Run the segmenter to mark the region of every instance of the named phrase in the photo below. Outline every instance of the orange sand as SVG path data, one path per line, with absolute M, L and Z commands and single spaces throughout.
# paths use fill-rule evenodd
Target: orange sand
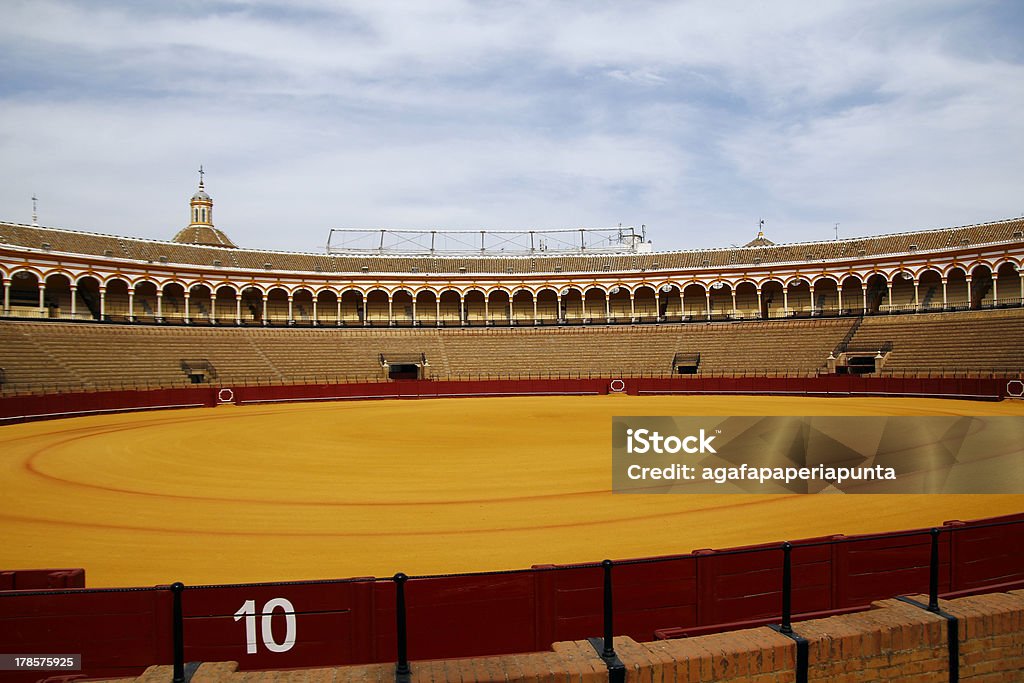
M 995 414 L 1024 415 L 1024 402 L 993 403 L 906 399 L 832 399 L 768 397 L 607 397 L 453 399 L 268 405 L 97 416 L 0 427 L 0 479 L 4 494 L 0 513 L 0 568 L 85 567 L 88 586 L 215 583 L 486 570 L 661 554 L 837 533 L 863 533 L 934 525 L 950 519 L 968 519 L 1024 511 L 1024 496 L 868 496 L 612 495 L 610 491 L 610 423 L 613 415 L 814 415 Z

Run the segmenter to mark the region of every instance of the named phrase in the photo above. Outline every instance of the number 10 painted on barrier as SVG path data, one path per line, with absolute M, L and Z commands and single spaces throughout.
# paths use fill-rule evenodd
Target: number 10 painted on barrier
M 294 608 L 291 602 L 285 598 L 274 598 L 266 602 L 261 613 L 261 628 L 263 645 L 271 652 L 277 653 L 288 652 L 296 643 L 296 618 Z M 233 617 L 236 622 L 244 618 L 246 633 L 246 654 L 257 654 L 257 629 L 255 601 L 250 599 L 245 601 Z M 275 640 L 272 628 L 272 621 L 274 610 L 279 608 L 283 610 L 285 619 L 285 638 L 280 644 Z

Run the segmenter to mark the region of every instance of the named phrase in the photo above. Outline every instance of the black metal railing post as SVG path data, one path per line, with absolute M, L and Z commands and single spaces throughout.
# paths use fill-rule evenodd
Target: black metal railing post
M 184 683 L 185 679 L 184 663 L 184 646 L 182 593 L 184 589 L 184 583 L 176 582 L 169 587 L 172 593 L 172 621 L 173 665 L 173 683 Z
M 604 641 L 601 656 L 605 659 L 610 659 L 616 656 L 614 649 L 613 638 L 613 620 L 614 616 L 613 609 L 612 568 L 613 564 L 611 560 L 606 559 L 602 562 L 603 574 L 603 637 Z
M 928 611 L 935 613 L 940 611 L 938 602 L 939 582 L 939 541 L 940 529 L 936 528 L 932 528 L 930 532 L 931 538 L 930 573 Z
M 792 574 L 791 561 L 792 543 L 786 542 L 782 544 L 783 556 L 782 615 L 781 632 L 785 634 L 789 634 L 793 633 L 791 622 L 792 610 Z
M 606 559 L 601 564 L 603 571 L 603 638 L 589 638 L 588 641 L 607 666 L 609 683 L 625 683 L 625 666 L 615 653 L 613 640 L 614 636 L 614 628 L 613 623 L 614 617 L 613 604 L 612 573 L 613 561 Z
M 395 677 L 396 683 L 406 683 L 410 680 L 411 672 L 407 656 L 407 619 L 405 595 L 405 586 L 408 576 L 400 572 L 394 575 L 393 579 L 396 586 L 396 623 L 397 645 L 397 658 L 395 670 Z

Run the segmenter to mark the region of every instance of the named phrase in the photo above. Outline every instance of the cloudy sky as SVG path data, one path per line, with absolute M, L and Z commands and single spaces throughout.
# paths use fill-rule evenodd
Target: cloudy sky
M 128 1 L 2 0 L 0 35 L 0 220 L 29 222 L 35 192 L 43 225 L 166 239 L 188 222 L 187 205 L 203 163 L 218 225 L 243 247 L 321 251 L 331 227 L 536 229 L 646 224 L 656 249 L 727 246 L 754 238 L 760 217 L 776 242 L 802 241 L 847 236 L 983 222 L 1024 214 L 1024 3 L 1016 1 L 717 1 L 281 0 Z

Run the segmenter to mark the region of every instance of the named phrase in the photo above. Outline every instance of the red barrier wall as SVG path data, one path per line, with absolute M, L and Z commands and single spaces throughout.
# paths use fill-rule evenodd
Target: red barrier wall
M 112 412 L 183 407 L 213 406 L 218 404 L 334 400 L 428 398 L 533 395 L 588 395 L 609 393 L 613 378 L 582 378 L 578 379 L 531 379 L 373 382 L 340 384 L 205 387 L 130 391 L 89 392 L 0 398 L 0 423 Z M 765 394 L 842 396 L 863 395 L 920 396 L 997 400 L 1006 396 L 1006 381 L 1002 379 L 966 378 L 906 378 L 835 376 L 824 376 L 805 378 L 769 377 L 709 377 L 623 378 L 624 392 L 633 395 L 664 394 Z
M 88 392 L 31 396 L 7 397 L 0 399 L 0 423 L 66 417 L 111 412 L 187 407 L 212 406 L 216 404 L 216 389 L 208 387 L 193 388 L 162 389 L 143 391 L 118 391 Z
M 0 571 L 0 590 L 25 590 L 71 588 L 85 588 L 85 569 L 75 568 L 73 569 L 51 569 Z
M 359 579 L 331 581 L 186 587 L 182 595 L 186 661 L 239 661 L 243 670 L 395 661 L 395 586 L 392 580 Z M 410 659 L 448 658 L 546 650 L 551 643 L 601 635 L 603 576 L 600 565 L 544 566 L 513 572 L 410 578 L 406 585 Z M 777 623 L 781 609 L 782 553 L 780 543 L 723 550 L 700 550 L 688 555 L 620 561 L 613 566 L 616 634 L 647 641 L 656 635 L 679 635 L 721 630 L 740 624 Z M 35 591 L 0 591 L 0 652 L 81 653 L 88 674 L 108 676 L 138 673 L 147 665 L 170 662 L 172 603 L 168 586 L 150 589 Z M 839 536 L 793 542 L 793 615 L 849 611 L 895 595 L 928 592 L 931 532 L 923 530 L 862 537 Z M 985 586 L 1024 587 L 1024 555 L 1014 551 L 1024 543 L 1023 513 L 993 520 L 945 523 L 940 536 L 940 592 L 977 591 Z

